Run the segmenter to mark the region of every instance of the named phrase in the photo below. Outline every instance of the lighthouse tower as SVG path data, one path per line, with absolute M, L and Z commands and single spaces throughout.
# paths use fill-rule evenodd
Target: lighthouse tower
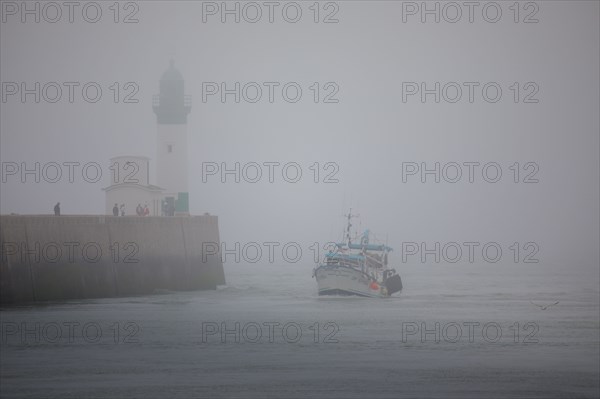
M 157 185 L 165 190 L 165 202 L 163 206 L 163 214 L 166 208 L 167 214 L 189 214 L 188 174 L 187 117 L 191 109 L 191 96 L 184 95 L 184 81 L 182 75 L 174 66 L 171 59 L 170 66 L 163 74 L 160 80 L 160 94 L 153 96 L 153 110 L 157 117 Z

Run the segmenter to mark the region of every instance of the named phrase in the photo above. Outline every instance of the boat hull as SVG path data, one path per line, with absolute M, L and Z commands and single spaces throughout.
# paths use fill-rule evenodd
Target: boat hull
M 351 267 L 339 265 L 323 265 L 315 269 L 315 277 L 317 281 L 319 295 L 351 295 L 367 297 L 388 297 L 387 289 L 381 285 L 371 277 L 359 270 Z

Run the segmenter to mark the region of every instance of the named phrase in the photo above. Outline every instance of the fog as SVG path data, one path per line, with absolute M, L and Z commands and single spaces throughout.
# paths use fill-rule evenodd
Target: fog
M 179 1 L 49 2 L 0 1 L 0 198 L 2 257 L 0 392 L 1 397 L 257 397 L 379 398 L 598 397 L 600 265 L 600 3 L 596 1 L 438 2 L 366 1 L 226 2 Z M 344 253 L 323 260 L 329 242 L 342 240 L 349 211 L 354 243 L 367 228 L 372 242 L 394 247 L 388 266 L 386 247 L 362 246 L 360 254 Z M 142 182 L 129 191 L 123 168 L 110 163 L 122 155 L 142 164 Z M 75 261 L 48 259 L 48 248 L 64 248 L 78 244 Z M 138 198 L 149 198 L 151 218 L 135 217 Z M 116 201 L 130 218 L 69 216 L 113 214 Z M 105 251 L 92 260 L 83 249 L 92 241 Z M 53 215 L 59 201 L 61 217 L 16 217 L 4 215 Z M 219 238 L 207 261 L 205 243 Z
M 1 162 L 33 163 L 96 162 L 104 167 L 101 181 L 89 184 L 76 174 L 73 184 L 64 177 L 55 183 L 9 174 L 1 184 L 1 213 L 48 214 L 59 200 L 64 214 L 104 214 L 104 188 L 110 184 L 109 158 L 119 155 L 148 155 L 155 169 L 156 117 L 152 111 L 152 96 L 159 93 L 159 79 L 172 60 L 185 79 L 185 93 L 193 97 L 188 127 L 190 213 L 218 215 L 223 242 L 323 242 L 339 239 L 349 207 L 360 214 L 361 228 L 369 228 L 397 249 L 404 242 L 496 241 L 507 247 L 514 242 L 539 244 L 538 258 L 550 267 L 598 269 L 599 228 L 599 35 L 598 2 L 540 2 L 538 11 L 521 6 L 517 24 L 507 2 L 497 23 L 484 20 L 479 5 L 469 23 L 467 7 L 458 23 L 447 23 L 451 9 L 436 23 L 430 14 L 425 24 L 402 3 L 348 1 L 321 5 L 318 24 L 309 3 L 301 2 L 302 16 L 295 24 L 286 21 L 277 7 L 269 23 L 268 8 L 262 6 L 262 17 L 256 24 L 244 21 L 255 17 L 251 8 L 235 23 L 233 14 L 222 24 L 220 13 L 200 2 L 146 1 L 128 7 L 122 2 L 117 24 L 113 10 L 102 2 L 102 17 L 98 23 L 86 23 L 77 7 L 70 24 L 66 7 L 58 23 L 34 22 L 35 15 L 26 15 L 26 24 L 20 21 L 22 9 L 4 8 L 1 29 L 1 80 L 33 87 L 35 82 L 78 82 L 73 103 L 69 103 L 66 88 L 58 102 L 34 101 L 34 96 L 7 95 L 1 105 Z M 296 183 L 286 182 L 276 167 L 273 182 L 268 182 L 266 166 L 257 184 L 227 174 L 225 184 L 218 174 L 202 177 L 203 162 L 227 165 L 273 162 L 300 164 L 303 177 Z M 228 89 L 254 81 L 263 88 L 262 98 L 255 103 L 205 94 L 206 82 L 226 83 Z M 462 177 L 456 184 L 429 175 L 423 184 L 419 174 L 402 176 L 408 162 L 433 168 L 436 162 L 463 164 Z M 462 98 L 454 103 L 427 95 L 423 104 L 420 94 L 403 96 L 403 82 L 425 83 L 428 89 L 454 81 L 463 89 Z M 97 82 L 104 91 L 96 104 L 83 100 L 80 88 L 87 82 Z M 491 161 L 501 165 L 502 180 L 488 184 L 481 176 L 481 167 Z M 482 97 L 481 88 L 490 81 L 503 88 L 499 102 L 489 102 Z M 302 89 L 301 99 L 294 103 L 284 100 L 281 87 L 295 81 Z M 137 84 L 136 103 L 123 103 L 126 82 Z M 472 183 L 468 182 L 466 162 L 479 162 Z M 118 81 L 121 92 L 116 104 L 110 86 Z M 271 104 L 265 82 L 277 82 Z M 471 104 L 465 82 L 477 82 Z M 522 182 L 534 167 L 536 163 L 535 183 Z M 513 182 L 515 161 L 519 163 L 519 183 Z M 317 104 L 314 100 L 314 81 L 321 87 Z M 317 184 L 313 180 L 315 161 L 320 171 Z M 334 89 L 339 89 L 331 98 L 338 102 L 323 102 Z M 129 13 L 138 23 L 122 23 Z M 531 12 L 537 23 L 522 22 Z M 338 23 L 322 23 L 329 14 Z M 335 182 L 323 182 L 330 171 Z M 48 20 L 55 17 L 55 10 L 48 9 Z M 157 181 L 154 168 L 149 181 Z M 446 97 L 455 96 L 452 85 Z

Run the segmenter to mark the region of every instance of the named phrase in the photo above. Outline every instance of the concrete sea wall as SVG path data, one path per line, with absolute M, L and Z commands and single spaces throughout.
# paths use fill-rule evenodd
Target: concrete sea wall
M 209 254 L 202 252 L 207 243 L 219 243 L 218 217 L 209 215 L 183 217 L 41 216 L 1 215 L 0 220 L 0 302 L 4 305 L 41 301 L 140 295 L 152 294 L 158 290 L 188 290 L 215 289 L 217 285 L 226 284 L 220 253 L 212 245 Z

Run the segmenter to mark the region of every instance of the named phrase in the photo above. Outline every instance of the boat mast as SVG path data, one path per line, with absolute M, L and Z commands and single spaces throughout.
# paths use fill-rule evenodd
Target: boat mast
M 348 247 L 350 247 L 351 243 L 351 234 L 350 230 L 352 226 L 351 222 L 351 218 L 357 217 L 360 215 L 353 215 L 352 212 L 352 208 L 350 208 L 350 210 L 348 214 L 343 216 L 346 216 L 347 218 L 346 237 L 348 243 Z

